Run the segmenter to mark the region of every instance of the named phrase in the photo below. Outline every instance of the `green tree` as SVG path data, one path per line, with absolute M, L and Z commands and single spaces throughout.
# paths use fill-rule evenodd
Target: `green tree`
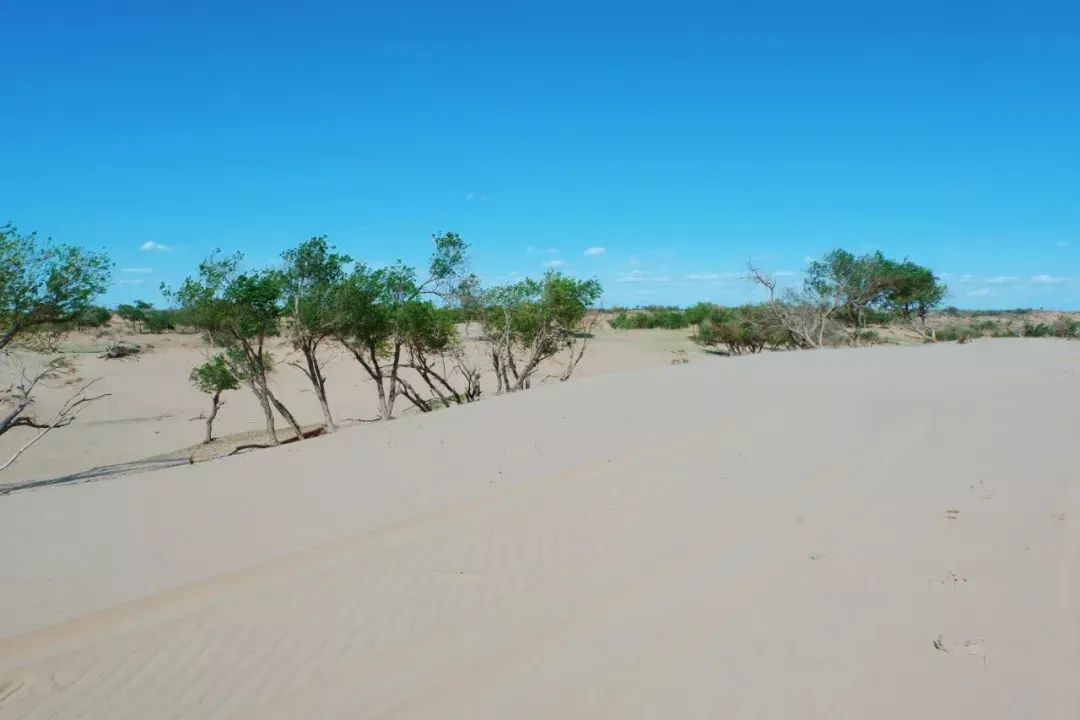
M 519 282 L 490 289 L 483 296 L 482 326 L 496 376 L 499 393 L 516 391 L 530 387 L 532 377 L 544 361 L 566 351 L 568 358 L 560 379 L 567 379 L 580 361 L 588 340 L 584 321 L 589 310 L 602 294 L 602 287 L 596 279 L 580 280 L 550 270 L 541 280 L 526 279 Z
M 385 421 L 391 419 L 399 392 L 424 412 L 433 408 L 432 403 L 468 402 L 479 396 L 478 372 L 464 361 L 453 322 L 454 315 L 473 312 L 476 278 L 465 273 L 468 246 L 456 233 L 433 235 L 434 251 L 429 262 L 428 277 L 422 282 L 418 281 L 416 271 L 400 262 L 386 268 L 374 269 L 360 263 L 339 286 L 333 303 L 335 336 L 361 365 L 375 384 L 381 417 Z M 431 394 L 429 399 L 402 376 L 401 370 L 408 368 L 418 372 Z M 441 369 L 433 356 L 448 360 L 460 372 L 466 386 L 456 390 L 452 373 Z M 444 303 L 444 307 L 435 307 L 433 297 Z
M 289 332 L 293 347 L 303 355 L 304 364 L 291 363 L 307 376 L 319 401 L 328 431 L 336 430 L 326 392 L 326 378 L 319 357 L 320 346 L 335 334 L 335 298 L 346 278 L 346 266 L 353 261 L 349 256 L 337 253 L 324 236 L 317 236 L 282 254 L 284 265 L 281 275 L 285 306 L 291 317 Z
M 334 324 L 336 336 L 360 364 L 375 384 L 379 405 L 380 416 L 385 422 L 391 418 L 400 385 L 398 381 L 408 325 L 407 318 L 409 305 L 420 301 L 420 291 L 415 279 L 415 271 L 399 263 L 387 268 L 372 269 L 360 263 L 338 290 L 335 303 L 336 319 Z
M 108 395 L 89 396 L 89 390 L 100 378 L 89 381 L 79 386 L 49 419 L 41 419 L 34 415 L 34 391 L 45 380 L 57 380 L 70 370 L 61 359 L 55 360 L 36 370 L 30 370 L 10 345 L 13 341 L 46 328 L 71 324 L 91 307 L 91 301 L 108 287 L 112 265 L 106 256 L 69 245 L 59 245 L 39 239 L 35 233 L 21 234 L 13 224 L 0 225 L 0 436 L 18 427 L 37 431 L 10 456 L 0 463 L 0 472 L 10 466 L 27 450 L 53 429 L 67 426 L 90 404 Z
M 127 322 L 135 333 L 142 333 L 150 315 L 155 311 L 151 303 L 141 300 L 137 300 L 132 304 L 122 304 L 118 306 L 116 312 L 119 317 Z
M 858 257 L 846 250 L 838 249 L 830 252 L 821 260 L 811 262 L 807 270 L 804 286 L 806 292 L 817 297 L 821 301 L 837 305 L 837 316 L 852 327 L 852 339 L 857 338 L 866 324 L 868 314 L 872 308 L 881 304 L 890 283 L 890 267 L 894 264 L 887 260 L 880 251 Z
M 220 408 L 224 403 L 220 398 L 225 391 L 239 389 L 239 380 L 232 371 L 224 354 L 217 354 L 211 359 L 193 369 L 189 378 L 193 385 L 201 392 L 210 396 L 211 402 L 211 410 L 206 420 L 205 444 L 211 442 L 213 438 L 213 424 Z
M 4 350 L 17 335 L 51 324 L 71 322 L 91 305 L 91 301 L 106 290 L 111 276 L 112 263 L 105 254 L 91 252 L 75 246 L 54 244 L 49 240 L 41 241 L 35 233 L 21 234 L 13 224 L 0 225 L 0 350 Z
M 895 313 L 910 323 L 916 331 L 925 336 L 933 336 L 926 323 L 927 315 L 944 300 L 948 293 L 948 289 L 931 270 L 905 259 L 901 262 L 889 262 L 884 270 L 885 280 L 885 289 L 880 303 L 883 309 Z
M 269 375 L 275 362 L 265 346 L 268 338 L 278 334 L 282 309 L 281 304 L 282 290 L 280 273 L 270 272 L 240 273 L 242 254 L 222 257 L 217 251 L 200 264 L 197 276 L 187 278 L 175 292 L 163 287 L 163 294 L 177 302 L 186 319 L 205 333 L 212 344 L 227 348 L 225 356 L 234 375 L 248 386 L 263 408 L 267 431 L 274 443 L 279 442 L 276 431 L 273 410 L 277 410 L 294 431 L 298 439 L 303 439 L 303 432 L 294 416 L 274 394 L 269 386 Z

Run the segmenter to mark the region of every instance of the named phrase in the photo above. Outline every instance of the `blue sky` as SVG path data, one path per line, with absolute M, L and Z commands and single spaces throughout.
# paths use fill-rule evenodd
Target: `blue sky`
M 75 2 L 10 0 L 0 3 L 0 93 L 0 218 L 62 241 L 109 249 L 119 268 L 107 301 L 158 300 L 158 282 L 178 283 L 213 248 L 244 250 L 253 265 L 271 264 L 282 250 L 314 234 L 326 234 L 342 249 L 369 262 L 425 261 L 432 232 L 454 230 L 472 243 L 474 268 L 490 283 L 540 273 L 549 266 L 604 281 L 606 305 L 747 301 L 757 296 L 740 277 L 748 259 L 795 282 L 806 259 L 838 246 L 910 257 L 946 275 L 955 306 L 1080 308 L 1080 11 L 1076 3 L 1006 2 L 805 3 L 493 3 Z

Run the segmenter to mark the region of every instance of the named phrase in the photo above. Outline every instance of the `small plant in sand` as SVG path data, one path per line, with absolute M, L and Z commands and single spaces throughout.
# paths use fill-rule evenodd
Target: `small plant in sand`
M 190 381 L 199 391 L 208 395 L 211 401 L 211 410 L 206 419 L 206 426 L 205 443 L 211 442 L 213 438 L 213 424 L 220 409 L 225 404 L 221 397 L 224 392 L 239 389 L 240 381 L 231 371 L 229 363 L 223 354 L 218 354 L 206 362 L 194 368 L 190 375 Z

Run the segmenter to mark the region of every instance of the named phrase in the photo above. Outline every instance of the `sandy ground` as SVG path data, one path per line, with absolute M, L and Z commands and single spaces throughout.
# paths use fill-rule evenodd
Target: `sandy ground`
M 588 718 L 609 717 L 1074 718 L 1080 715 L 1080 486 L 1075 441 L 1080 411 L 1080 342 L 984 339 L 967 345 L 785 353 L 606 375 L 220 461 L 71 486 L 39 489 L 0 497 L 0 718 Z
M 73 363 L 73 373 L 41 386 L 36 395 L 39 416 L 48 418 L 81 382 L 101 377 L 93 392 L 111 395 L 88 407 L 73 425 L 49 434 L 0 476 L 0 485 L 60 477 L 101 467 L 131 463 L 189 448 L 204 440 L 203 414 L 209 411 L 209 400 L 187 381 L 191 368 L 205 361 L 210 351 L 197 335 L 174 334 L 123 336 L 126 340 L 150 346 L 141 356 L 114 361 L 99 358 L 107 339 L 75 334 L 65 340 L 63 347 Z M 670 364 L 676 358 L 715 360 L 688 340 L 689 331 L 615 331 L 601 327 L 574 377 L 582 377 Z M 379 414 L 374 385 L 358 363 L 343 351 L 330 348 L 325 354 L 330 402 L 336 420 L 343 422 L 370 420 Z M 272 348 L 279 363 L 271 381 L 276 393 L 302 424 L 322 423 L 323 417 L 307 378 L 286 360 L 301 360 L 281 341 Z M 261 409 L 250 392 L 246 388 L 225 394 L 225 403 L 215 424 L 216 437 L 243 433 L 262 433 L 265 426 Z M 6 458 L 35 433 L 21 428 L 0 437 L 0 458 Z M 410 404 L 402 397 L 396 405 L 396 415 L 410 412 Z M 484 391 L 491 395 L 496 387 L 489 372 Z M 277 425 L 287 435 L 287 425 L 279 417 Z M 476 354 L 483 350 L 478 343 L 469 348 Z

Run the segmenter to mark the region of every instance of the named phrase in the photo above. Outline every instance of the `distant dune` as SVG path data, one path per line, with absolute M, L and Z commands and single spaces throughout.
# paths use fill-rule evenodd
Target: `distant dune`
M 1076 441 L 1080 420 L 1080 342 L 1024 339 L 913 347 L 785 353 L 639 370 L 593 377 L 224 460 L 0 497 L 0 718 L 808 718 L 1074 718 L 1080 713 L 1080 483 Z

